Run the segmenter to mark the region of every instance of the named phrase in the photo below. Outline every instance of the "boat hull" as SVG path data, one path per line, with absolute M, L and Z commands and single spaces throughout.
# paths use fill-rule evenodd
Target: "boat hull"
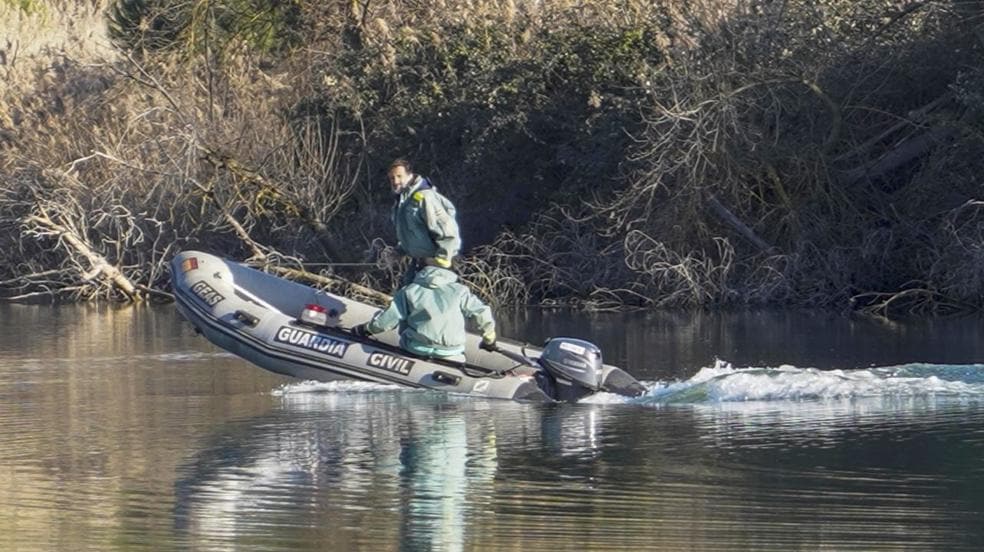
M 211 254 L 188 250 L 177 255 L 170 263 L 178 311 L 210 342 L 268 371 L 305 380 L 326 381 L 349 379 L 385 383 L 496 398 L 543 402 L 552 400 L 538 386 L 532 370 L 500 355 L 478 349 L 479 335 L 469 335 L 466 347 L 467 365 L 417 357 L 398 348 L 398 335 L 393 331 L 368 338 L 357 338 L 344 329 L 369 320 L 378 309 L 350 299 L 314 289 Z M 322 305 L 329 315 L 328 326 L 315 326 L 299 322 L 301 312 L 308 303 Z M 519 352 L 519 344 L 503 343 L 503 347 Z

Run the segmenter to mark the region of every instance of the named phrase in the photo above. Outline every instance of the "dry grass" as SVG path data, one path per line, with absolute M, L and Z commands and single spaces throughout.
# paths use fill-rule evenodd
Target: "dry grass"
M 116 59 L 117 55 L 107 37 L 103 12 L 109 0 L 95 0 L 91 2 L 80 2 L 65 0 L 43 2 L 3 0 L 0 4 L 0 146 L 4 137 L 16 125 L 25 123 L 23 114 L 35 107 L 29 99 L 38 93 L 38 89 L 52 84 L 63 75 L 62 68 L 68 59 L 75 64 L 97 64 Z
M 69 247 L 55 228 L 69 228 L 72 235 L 142 289 L 168 288 L 167 263 L 176 250 L 196 244 L 235 256 L 257 249 L 276 257 L 278 247 L 325 255 L 314 236 L 338 211 L 359 176 L 359 159 L 340 158 L 335 127 L 314 121 L 287 121 L 282 110 L 296 100 L 295 92 L 261 69 L 250 55 L 229 55 L 220 65 L 200 57 L 180 60 L 164 57 L 138 62 L 102 49 L 104 36 L 85 47 L 71 47 L 97 35 L 81 31 L 85 13 L 103 29 L 101 16 L 93 5 L 78 6 L 74 24 L 31 13 L 21 13 L 19 26 L 48 21 L 59 38 L 2 68 L 9 78 L 0 96 L 0 168 L 4 176 L 0 190 L 0 236 L 5 262 L 0 272 L 18 298 L 46 294 L 74 299 L 119 298 L 116 288 L 95 277 L 93 261 Z M 51 219 L 47 228 L 36 222 Z
M 572 179 L 598 148 L 598 175 L 589 192 L 562 206 L 534 205 L 534 215 L 506 231 L 489 219 L 499 235 L 462 262 L 464 278 L 493 303 L 576 304 L 590 309 L 763 303 L 842 304 L 854 296 L 884 311 L 938 304 L 945 295 L 981 304 L 984 229 L 979 192 L 952 168 L 962 158 L 966 175 L 979 174 L 979 141 L 959 140 L 959 155 L 937 153 L 923 184 L 904 173 L 888 182 L 838 182 L 839 171 L 861 167 L 896 142 L 956 113 L 952 102 L 919 121 L 904 121 L 909 110 L 928 104 L 953 75 L 932 71 L 950 56 L 932 30 L 942 3 L 913 3 L 923 11 L 892 12 L 893 0 L 770 3 L 753 0 L 708 0 L 653 3 L 645 0 L 305 1 L 305 18 L 320 18 L 312 40 L 293 56 L 261 60 L 242 43 L 211 59 L 200 50 L 143 57 L 140 65 L 114 51 L 106 36 L 105 1 L 0 2 L 0 280 L 16 281 L 19 292 L 34 289 L 61 289 L 80 299 L 109 294 L 83 277 L 93 269 L 82 259 L 68 259 L 52 231 L 26 224 L 42 205 L 59 226 L 72 228 L 135 283 L 166 288 L 165 260 L 177 247 L 206 246 L 232 256 L 290 257 L 290 267 L 305 261 L 363 261 L 359 251 L 389 229 L 385 205 L 375 193 L 379 156 L 390 156 L 401 135 L 386 133 L 408 121 L 419 127 L 405 138 L 448 181 L 468 182 L 468 163 L 488 167 L 518 154 L 504 138 L 531 133 L 513 144 L 536 144 L 537 160 L 515 162 L 527 171 L 542 160 L 546 179 L 524 179 L 526 187 L 579 189 Z M 554 112 L 519 93 L 494 101 L 474 94 L 482 83 L 495 93 L 504 83 L 453 71 L 452 45 L 490 54 L 476 38 L 499 38 L 481 75 L 533 67 L 534 82 L 547 69 L 580 70 L 568 42 L 543 43 L 541 37 L 564 27 L 640 30 L 660 53 L 584 95 L 542 90 L 544 101 L 562 105 Z M 592 131 L 569 113 L 589 101 L 591 124 L 637 127 L 631 151 L 602 140 L 558 144 L 556 130 Z M 422 136 L 443 134 L 438 119 L 449 112 L 491 118 L 482 134 L 461 139 L 483 147 L 448 150 Z M 707 205 L 717 201 L 777 250 L 752 247 Z M 385 100 L 359 103 L 350 121 L 331 104 L 362 81 L 370 98 L 382 94 Z M 407 96 L 435 101 L 442 111 L 415 119 L 389 107 Z M 443 92 L 429 96 L 397 73 L 414 70 L 427 81 L 437 74 Z M 396 274 L 382 269 L 358 274 L 361 282 L 390 282 Z M 950 182 L 957 204 L 939 195 L 936 182 Z M 539 127 L 523 127 L 528 116 L 539 117 Z M 536 201 L 558 201 L 560 196 L 543 193 Z M 421 111 L 427 103 L 413 101 L 407 109 Z M 471 101 L 481 108 L 455 112 Z
M 5 0 L 0 3 L 0 36 L 5 38 L 0 46 L 5 56 L 5 65 L 12 66 L 17 64 L 18 60 L 26 60 L 42 54 L 53 52 L 69 52 L 80 61 L 113 57 L 115 53 L 107 37 L 103 11 L 110 4 L 109 0 L 96 0 L 89 2 L 62 0 L 40 2 L 36 1 L 20 2 Z

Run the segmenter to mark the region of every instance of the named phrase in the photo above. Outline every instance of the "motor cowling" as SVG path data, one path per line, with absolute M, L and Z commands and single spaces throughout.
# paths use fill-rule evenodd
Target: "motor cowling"
M 603 366 L 601 350 L 595 345 L 587 341 L 573 338 L 560 337 L 548 339 L 539 358 L 540 365 L 556 380 L 559 387 L 557 391 L 564 395 L 571 393 L 575 395 L 584 395 L 601 390 L 603 371 Z M 559 400 L 570 400 L 567 396 Z

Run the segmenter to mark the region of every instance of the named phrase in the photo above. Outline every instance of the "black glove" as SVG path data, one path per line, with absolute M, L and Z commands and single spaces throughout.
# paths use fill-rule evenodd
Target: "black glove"
M 494 352 L 498 350 L 496 341 L 494 339 L 488 340 L 483 339 L 479 345 L 480 349 L 490 352 Z
M 353 335 L 359 337 L 364 338 L 368 337 L 372 335 L 367 328 L 367 324 L 361 324 L 351 327 L 350 331 Z

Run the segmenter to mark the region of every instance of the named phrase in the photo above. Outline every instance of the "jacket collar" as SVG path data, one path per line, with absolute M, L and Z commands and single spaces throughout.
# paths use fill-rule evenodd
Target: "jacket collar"
M 402 203 L 414 193 L 419 190 L 429 189 L 431 187 L 429 181 L 419 175 L 414 174 L 409 184 L 402 189 L 399 195 L 399 202 Z

